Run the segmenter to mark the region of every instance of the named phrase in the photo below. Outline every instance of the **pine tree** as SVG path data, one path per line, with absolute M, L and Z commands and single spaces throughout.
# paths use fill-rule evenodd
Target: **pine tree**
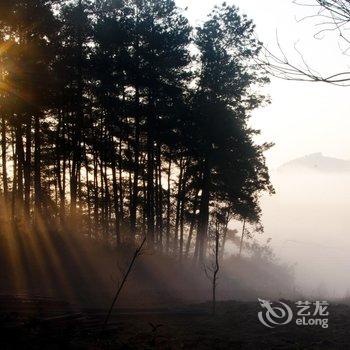
M 193 128 L 192 145 L 202 179 L 200 187 L 201 193 L 198 222 L 197 244 L 198 259 L 202 263 L 205 257 L 206 250 L 211 201 L 227 201 L 234 209 L 242 201 L 249 202 L 259 191 L 271 190 L 267 169 L 261 156 L 262 149 L 254 143 L 252 137 L 255 132 L 247 127 L 247 122 L 251 111 L 264 102 L 264 98 L 254 91 L 254 86 L 267 82 L 266 78 L 254 63 L 254 59 L 259 53 L 262 45 L 254 38 L 254 25 L 244 16 L 240 16 L 236 7 L 225 5 L 216 8 L 202 27 L 197 28 L 196 43 L 200 52 L 199 61 L 198 83 L 193 98 Z

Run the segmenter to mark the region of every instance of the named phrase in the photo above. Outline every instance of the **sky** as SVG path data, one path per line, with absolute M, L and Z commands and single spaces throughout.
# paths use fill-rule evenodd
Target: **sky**
M 262 131 L 257 142 L 275 142 L 275 147 L 266 153 L 268 165 L 273 169 L 290 160 L 304 155 L 319 152 L 328 156 L 345 159 L 350 159 L 350 139 L 349 135 L 350 123 L 349 109 L 350 105 L 350 88 L 333 86 L 328 84 L 284 81 L 273 77 L 271 84 L 264 90 L 271 97 L 271 104 L 254 112 L 251 122 L 252 126 Z M 295 43 L 311 67 L 325 74 L 347 70 L 350 63 L 350 58 L 340 53 L 345 44 L 340 42 L 335 33 L 329 33 L 321 39 L 315 39 L 313 35 L 317 32 L 316 21 L 311 19 L 299 20 L 310 14 L 314 13 L 312 8 L 295 5 L 292 0 L 228 0 L 227 3 L 237 5 L 241 11 L 254 21 L 258 38 L 273 52 L 278 52 L 276 34 L 283 49 L 293 61 L 301 63 L 300 58 L 294 48 Z M 200 24 L 213 7 L 223 2 L 216 0 L 175 0 L 181 8 L 187 8 L 187 15 L 193 25 Z

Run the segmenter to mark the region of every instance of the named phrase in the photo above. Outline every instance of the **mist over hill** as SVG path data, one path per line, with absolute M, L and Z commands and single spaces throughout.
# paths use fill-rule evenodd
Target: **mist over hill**
M 325 294 L 329 296 L 345 296 L 350 290 L 350 281 L 343 277 L 349 274 L 350 268 L 350 259 L 348 253 L 350 249 L 349 221 L 350 193 L 350 161 L 324 156 L 320 152 L 289 161 L 270 173 L 276 192 L 275 196 L 266 196 L 262 199 L 263 221 L 265 232 L 261 239 L 272 238 L 271 244 L 276 254 L 281 260 L 295 265 L 295 270 L 297 287 L 306 291 L 311 294 Z
M 350 160 L 346 160 L 329 157 L 325 156 L 320 152 L 300 157 L 285 163 L 278 168 L 278 172 L 290 172 L 303 170 L 304 171 L 311 171 L 321 173 L 325 173 L 350 172 Z

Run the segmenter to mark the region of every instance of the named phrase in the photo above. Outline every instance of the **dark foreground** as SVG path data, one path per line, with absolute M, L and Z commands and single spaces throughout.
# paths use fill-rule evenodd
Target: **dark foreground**
M 170 309 L 135 310 L 129 309 L 118 310 L 111 319 L 107 328 L 101 337 L 101 328 L 105 313 L 100 310 L 79 310 L 65 303 L 47 299 L 33 299 L 2 297 L 0 315 L 0 349 L 135 349 L 328 349 L 348 349 L 350 342 L 350 308 L 345 305 L 334 304 L 329 307 L 329 328 L 325 329 L 319 326 L 299 326 L 291 324 L 269 329 L 258 323 L 257 314 L 261 309 L 257 302 L 219 302 L 217 315 L 213 317 L 209 314 L 210 304 L 189 306 L 184 308 Z

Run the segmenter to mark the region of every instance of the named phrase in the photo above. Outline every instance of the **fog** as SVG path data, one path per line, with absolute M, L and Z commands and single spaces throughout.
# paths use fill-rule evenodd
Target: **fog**
M 272 181 L 276 190 L 276 195 L 262 197 L 263 222 L 265 229 L 265 234 L 260 239 L 272 238 L 271 245 L 278 258 L 290 264 L 295 264 L 296 287 L 306 293 L 331 297 L 345 297 L 350 289 L 350 279 L 348 278 L 350 270 L 350 237 L 348 228 L 350 213 L 350 172 L 338 171 L 309 170 L 301 166 L 292 168 L 275 170 L 271 172 Z

